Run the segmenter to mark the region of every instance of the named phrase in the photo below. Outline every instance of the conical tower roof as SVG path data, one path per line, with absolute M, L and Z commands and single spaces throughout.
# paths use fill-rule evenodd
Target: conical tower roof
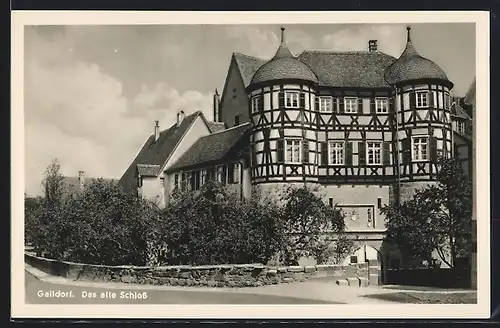
M 286 44 L 285 39 L 284 28 L 281 28 L 281 41 L 280 45 L 272 59 L 263 65 L 257 70 L 252 79 L 251 84 L 255 84 L 262 83 L 274 80 L 301 80 L 315 83 L 319 83 L 317 77 L 309 67 L 301 61 L 295 58 Z
M 437 64 L 430 60 L 421 56 L 416 50 L 411 40 L 410 27 L 407 27 L 407 41 L 405 49 L 397 60 L 385 69 L 385 78 L 388 83 L 392 85 L 418 80 L 439 80 L 447 84 L 450 88 L 454 85 L 448 79 L 445 73 Z

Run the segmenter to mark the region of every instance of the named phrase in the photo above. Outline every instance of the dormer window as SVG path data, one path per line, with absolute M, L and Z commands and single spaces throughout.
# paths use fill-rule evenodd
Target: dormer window
M 388 98 L 384 98 L 380 97 L 375 99 L 375 103 L 376 113 L 381 114 L 387 114 L 388 112 Z
M 416 92 L 416 106 L 417 108 L 428 107 L 428 92 L 426 91 L 422 92 Z
M 294 92 L 286 91 L 285 94 L 285 107 L 288 108 L 299 108 L 299 92 Z

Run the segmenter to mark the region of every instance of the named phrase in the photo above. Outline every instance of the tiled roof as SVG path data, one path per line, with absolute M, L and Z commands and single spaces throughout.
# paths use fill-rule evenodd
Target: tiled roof
M 153 133 L 147 140 L 138 154 L 119 181 L 119 185 L 127 191 L 132 191 L 136 184 L 137 164 L 144 164 L 163 166 L 171 154 L 186 132 L 198 116 L 202 115 L 200 110 L 190 115 L 187 115 L 182 121 L 179 127 L 174 124 L 169 128 L 160 132 L 159 138 L 155 143 Z
M 412 43 L 410 37 L 410 30 L 408 27 L 408 37 L 406 46 L 400 57 L 390 66 L 385 70 L 385 79 L 392 85 L 408 81 L 423 79 L 434 79 L 444 81 L 451 86 L 453 85 L 448 79 L 444 71 L 434 62 L 419 55 Z
M 225 123 L 223 122 L 208 122 L 209 127 L 211 132 L 213 133 L 218 132 L 225 129 Z
M 67 195 L 69 195 L 77 193 L 81 191 L 80 186 L 80 181 L 78 177 L 76 176 L 66 176 L 63 178 L 64 188 L 65 188 L 64 193 Z M 85 177 L 84 182 L 84 187 L 92 182 L 97 180 L 100 179 L 104 181 L 104 182 L 116 184 L 118 183 L 118 181 L 114 179 L 105 178 Z
M 451 108 L 451 114 L 465 119 L 471 119 L 470 115 L 467 112 L 462 106 L 462 99 L 460 98 L 454 98 L 453 101 Z
M 224 157 L 239 140 L 243 137 L 250 126 L 249 123 L 247 123 L 202 137 L 191 146 L 168 171 L 174 171 L 183 168 L 191 167 L 200 164 L 214 162 L 223 159 Z
M 239 53 L 234 53 L 233 56 L 235 60 L 239 70 L 245 86 L 246 88 L 251 82 L 252 78 L 257 70 L 264 64 L 266 63 L 266 60 L 254 57 Z
M 157 176 L 161 168 L 161 166 L 159 165 L 141 164 L 137 164 L 137 171 L 138 175 L 143 176 Z
M 384 69 L 394 62 L 396 58 L 381 52 L 340 52 L 318 51 L 305 51 L 296 58 L 308 66 L 318 78 L 320 85 L 331 87 L 361 87 L 371 88 L 390 87 L 384 79 Z M 236 60 L 240 68 L 241 75 L 246 87 L 250 84 L 252 77 L 261 66 L 267 62 L 265 60 L 241 54 L 235 54 Z
M 294 57 L 288 48 L 282 36 L 281 43 L 273 58 L 268 62 L 259 68 L 252 78 L 251 84 L 255 84 L 275 80 L 294 79 L 314 82 L 317 83 L 318 79 L 312 70 L 303 62 Z
M 297 57 L 310 67 L 319 79 L 319 84 L 323 86 L 334 87 L 385 88 L 390 87 L 384 79 L 384 69 L 397 59 L 382 52 L 371 52 L 365 51 L 351 52 L 304 51 Z

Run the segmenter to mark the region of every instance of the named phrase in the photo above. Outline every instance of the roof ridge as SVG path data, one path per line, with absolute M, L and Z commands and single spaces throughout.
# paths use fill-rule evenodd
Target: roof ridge
M 250 124 L 250 122 L 247 122 L 245 123 L 231 127 L 229 128 L 214 132 L 210 134 L 200 137 L 198 140 L 205 138 L 210 137 L 214 135 L 222 133 L 233 130 L 237 128 L 241 128 L 242 127 Z

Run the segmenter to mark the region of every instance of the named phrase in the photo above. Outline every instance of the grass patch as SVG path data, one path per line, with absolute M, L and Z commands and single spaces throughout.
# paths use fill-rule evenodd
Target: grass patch
M 372 298 L 381 300 L 401 303 L 420 304 L 477 304 L 477 296 L 476 292 L 464 293 L 450 293 L 446 294 L 435 292 L 437 293 L 413 293 L 410 291 L 405 292 L 387 293 L 380 294 L 376 294 L 364 295 L 364 297 Z

